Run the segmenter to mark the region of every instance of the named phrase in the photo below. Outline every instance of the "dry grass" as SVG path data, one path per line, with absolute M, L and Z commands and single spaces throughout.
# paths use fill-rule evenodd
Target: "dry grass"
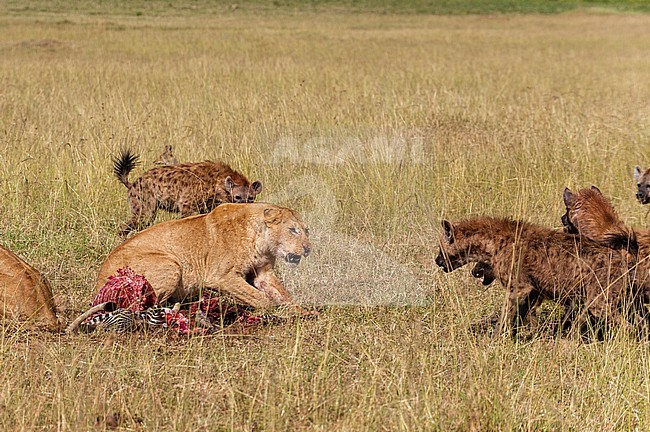
M 482 290 L 466 269 L 445 276 L 431 266 L 440 219 L 480 214 L 508 215 L 559 227 L 562 188 L 598 184 L 630 223 L 647 227 L 646 210 L 634 202 L 632 166 L 649 165 L 650 113 L 649 15 L 595 15 L 448 17 L 292 13 L 267 17 L 253 13 L 155 18 L 33 12 L 0 18 L 0 178 L 2 242 L 39 268 L 51 281 L 68 318 L 90 301 L 95 272 L 104 257 L 119 241 L 115 230 L 128 217 L 124 187 L 111 176 L 110 157 L 124 144 L 136 148 L 148 167 L 166 144 L 174 144 L 179 160 L 223 159 L 266 184 L 262 199 L 291 205 L 303 212 L 313 228 L 317 250 L 296 272 L 283 274 L 296 296 L 306 302 L 329 305 L 320 319 L 267 328 L 252 335 L 229 335 L 181 340 L 165 337 L 52 336 L 12 330 L 0 333 L 0 425 L 5 430 L 85 430 L 117 426 L 126 430 L 647 430 L 650 426 L 650 345 L 620 336 L 601 344 L 540 337 L 528 342 L 470 335 L 468 324 L 488 313 L 503 300 L 498 285 Z

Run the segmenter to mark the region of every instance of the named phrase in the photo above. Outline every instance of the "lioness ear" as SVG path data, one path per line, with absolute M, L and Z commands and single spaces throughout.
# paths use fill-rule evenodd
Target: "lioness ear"
M 602 195 L 602 193 L 599 188 L 594 185 L 593 185 L 589 188 L 594 191 L 601 195 Z
M 450 221 L 444 220 L 442 220 L 442 223 L 444 238 L 449 244 L 451 244 L 455 241 L 454 234 L 454 228 Z
M 567 207 L 571 207 L 575 202 L 575 195 L 570 191 L 571 190 L 567 187 L 566 186 L 563 192 L 563 198 L 564 202 Z
M 256 195 L 262 192 L 262 183 L 259 181 L 254 181 L 251 186 L 251 191 Z
M 275 208 L 266 208 L 264 211 L 264 220 L 266 225 L 269 226 L 274 224 L 278 224 L 281 222 L 282 218 L 282 213 L 281 209 Z
M 638 182 L 643 173 L 642 172 L 641 168 L 637 165 L 634 169 L 634 180 Z
M 224 182 L 225 189 L 227 192 L 231 192 L 234 186 L 234 183 L 230 176 L 227 176 Z

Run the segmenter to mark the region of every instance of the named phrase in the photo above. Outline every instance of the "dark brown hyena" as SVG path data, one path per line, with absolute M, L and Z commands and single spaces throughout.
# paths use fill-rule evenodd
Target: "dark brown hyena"
M 609 200 L 593 185 L 590 189 L 584 189 L 574 193 L 567 188 L 563 195 L 567 211 L 562 219 L 563 223 L 568 231 L 577 233 L 581 236 L 607 247 L 627 251 L 631 257 L 630 261 L 635 263 L 633 270 L 633 281 L 636 291 L 639 295 L 634 304 L 637 315 L 643 317 L 649 322 L 643 325 L 650 326 L 650 318 L 644 305 L 650 302 L 650 230 L 641 230 L 628 227 L 619 217 Z
M 446 221 L 442 222 L 444 234 L 440 242 L 440 251 L 435 261 L 446 273 L 472 262 L 488 264 L 507 292 L 506 300 L 499 321 L 499 331 L 508 333 L 512 330 L 517 317 L 524 318 L 532 308 L 537 307 L 544 299 L 553 299 L 573 308 L 578 304 L 586 305 L 576 324 L 580 326 L 585 320 L 588 312 L 599 318 L 619 325 L 624 323 L 618 308 L 627 295 L 629 254 L 624 251 L 607 248 L 580 237 L 521 221 L 482 217 L 461 221 L 455 224 Z
M 642 204 L 646 204 L 650 203 L 650 169 L 643 171 L 640 166 L 635 166 L 634 171 L 634 178 L 637 184 L 637 190 L 636 197 L 638 201 Z
M 619 249 L 636 250 L 637 242 L 634 230 L 628 228 L 618 215 L 610 202 L 595 185 L 589 188 L 580 190 L 574 193 L 566 187 L 563 192 L 563 198 L 566 208 L 566 212 L 562 217 L 562 222 L 567 232 L 580 235 L 603 245 Z
M 158 209 L 180 213 L 182 218 L 196 213 L 206 213 L 222 203 L 252 203 L 263 188 L 260 180 L 250 183 L 247 178 L 224 163 L 208 161 L 161 166 L 148 170 L 132 183 L 128 181 L 128 175 L 138 163 L 138 157 L 129 150 L 124 150 L 118 158 L 114 159 L 114 175 L 127 187 L 132 219 L 120 230 L 123 237 L 134 230 L 151 225 Z

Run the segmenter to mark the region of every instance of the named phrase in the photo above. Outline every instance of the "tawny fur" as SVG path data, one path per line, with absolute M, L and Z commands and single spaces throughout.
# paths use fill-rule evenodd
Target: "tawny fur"
M 263 188 L 259 180 L 252 183 L 244 176 L 223 163 L 209 161 L 160 166 L 147 171 L 134 181 L 128 181 L 129 173 L 138 165 L 138 157 L 129 150 L 125 150 L 118 158 L 114 159 L 114 174 L 128 190 L 128 197 L 132 218 L 121 230 L 121 235 L 126 235 L 132 231 L 149 226 L 153 221 L 158 209 L 179 213 L 183 218 L 197 213 L 206 213 L 223 203 L 252 203 Z
M 27 320 L 38 325 L 42 325 L 49 330 L 56 331 L 61 330 L 61 324 L 57 317 L 57 313 L 51 287 L 48 281 L 35 269 L 6 248 L 0 247 L 0 314 L 9 319 Z
M 637 184 L 637 190 L 636 197 L 638 201 L 642 204 L 646 204 L 650 203 L 650 169 L 646 170 L 642 170 L 640 166 L 635 166 L 634 171 L 634 178 Z
M 507 292 L 505 305 L 499 321 L 499 331 L 511 332 L 517 314 L 526 314 L 529 307 L 534 307 L 543 299 L 557 300 L 569 305 L 584 304 L 589 312 L 599 318 L 606 319 L 615 324 L 624 324 L 618 308 L 627 292 L 628 282 L 628 252 L 606 248 L 580 237 L 521 221 L 481 217 L 462 221 L 452 224 L 443 220 L 444 235 L 440 242 L 440 252 L 435 262 L 446 271 L 451 271 L 471 262 L 488 264 Z M 577 324 L 583 322 L 586 316 L 583 312 Z
M 263 203 L 247 204 L 223 204 L 207 214 L 157 224 L 135 235 L 113 250 L 102 265 L 98 275 L 95 288 L 96 293 L 105 284 L 109 276 L 116 273 L 117 269 L 128 266 L 136 272 L 144 275 L 151 284 L 160 302 L 174 302 L 197 297 L 202 290 L 214 290 L 230 295 L 240 302 L 258 308 L 266 308 L 281 304 L 292 304 L 293 300 L 273 271 L 276 259 L 284 260 L 290 264 L 296 264 L 310 253 L 311 246 L 308 236 L 308 230 L 297 213 L 289 209 Z

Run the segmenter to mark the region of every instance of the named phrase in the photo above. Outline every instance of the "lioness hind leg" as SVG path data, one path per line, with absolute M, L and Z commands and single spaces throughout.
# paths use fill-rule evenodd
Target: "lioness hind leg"
M 147 258 L 132 262 L 128 264 L 136 273 L 143 274 L 154 290 L 156 294 L 158 302 L 162 304 L 171 301 L 182 301 L 186 294 L 182 284 L 182 272 L 181 268 L 174 260 L 158 255 L 154 255 Z

